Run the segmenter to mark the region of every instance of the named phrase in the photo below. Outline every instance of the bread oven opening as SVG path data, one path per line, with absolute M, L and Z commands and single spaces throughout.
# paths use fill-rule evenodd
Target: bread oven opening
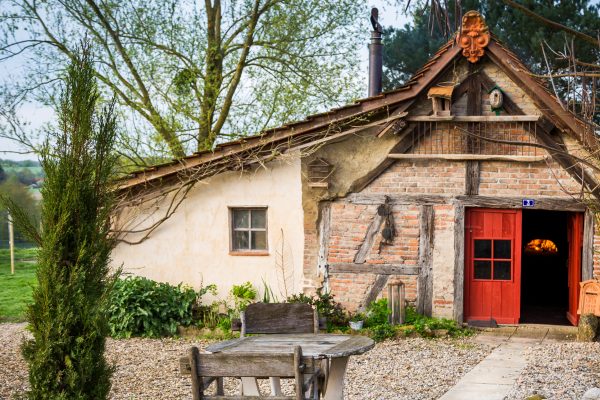
M 542 256 L 549 255 L 555 255 L 558 253 L 558 249 L 556 245 L 552 240 L 546 239 L 533 239 L 526 244 L 524 251 L 525 254 L 530 255 L 538 255 Z
M 523 210 L 522 239 L 523 246 L 521 265 L 521 323 L 569 324 L 566 315 L 568 307 L 568 213 L 556 211 Z

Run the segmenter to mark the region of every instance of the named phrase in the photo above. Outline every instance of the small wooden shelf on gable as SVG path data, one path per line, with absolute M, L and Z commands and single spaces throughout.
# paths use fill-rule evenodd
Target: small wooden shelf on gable
M 333 170 L 333 166 L 326 161 L 322 158 L 317 158 L 308 164 L 308 186 L 312 188 L 329 188 L 329 180 L 332 174 Z

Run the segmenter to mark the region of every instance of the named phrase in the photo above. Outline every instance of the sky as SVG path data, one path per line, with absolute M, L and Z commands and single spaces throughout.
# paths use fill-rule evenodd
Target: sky
M 23 105 L 20 114 L 21 118 L 28 123 L 31 129 L 39 129 L 45 124 L 54 120 L 55 116 L 53 109 L 31 102 Z M 379 7 L 380 22 L 384 27 L 391 26 L 401 27 L 408 23 L 408 19 L 402 12 L 401 8 L 396 5 L 390 5 L 384 0 L 373 0 L 368 3 L 373 7 Z M 0 159 L 22 160 L 37 159 L 36 154 L 19 154 L 10 152 L 21 152 L 25 150 L 13 141 L 4 138 L 0 138 Z M 3 79 L 8 74 L 10 76 L 18 76 L 22 74 L 25 67 L 24 58 L 17 57 L 8 61 L 0 63 L 0 73 Z M 364 72 L 365 83 L 364 87 L 367 88 L 368 66 L 368 46 L 370 35 L 370 31 L 365 31 L 364 38 L 364 45 L 361 49 L 360 54 L 362 69 Z M 369 15 L 365 15 L 365 20 L 369 20 Z

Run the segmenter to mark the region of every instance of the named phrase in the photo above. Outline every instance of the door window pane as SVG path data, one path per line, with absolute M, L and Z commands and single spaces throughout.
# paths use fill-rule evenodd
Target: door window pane
M 494 264 L 493 279 L 496 280 L 511 280 L 511 262 L 509 261 L 495 261 Z
M 491 240 L 474 240 L 474 257 L 477 258 L 491 258 Z
M 477 260 L 475 261 L 474 262 L 474 278 L 477 279 L 491 279 L 492 274 L 491 273 L 491 261 L 487 261 Z
M 509 240 L 495 240 L 494 243 L 494 258 L 505 259 L 511 259 L 511 241 Z

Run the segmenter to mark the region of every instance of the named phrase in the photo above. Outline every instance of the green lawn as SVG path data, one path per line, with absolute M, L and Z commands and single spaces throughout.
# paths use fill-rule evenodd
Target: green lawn
M 35 272 L 36 266 L 35 261 L 36 249 L 16 249 L 15 256 L 15 274 L 11 276 L 10 266 L 9 249 L 0 249 L 0 321 L 20 321 L 24 320 L 24 312 L 27 303 L 31 301 L 31 296 L 32 286 L 36 281 Z

